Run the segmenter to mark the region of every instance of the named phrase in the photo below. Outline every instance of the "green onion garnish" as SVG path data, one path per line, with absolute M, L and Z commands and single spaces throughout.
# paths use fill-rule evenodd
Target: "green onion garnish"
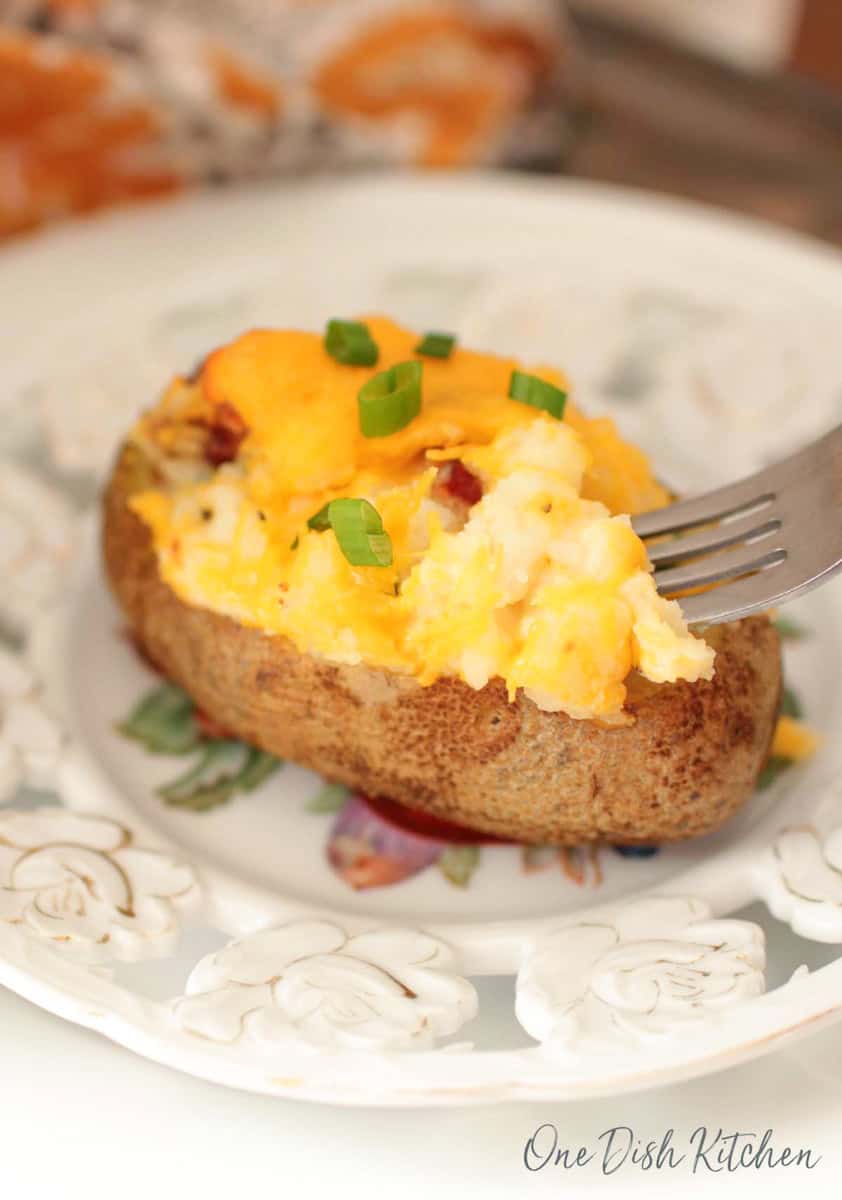
M 379 350 L 366 325 L 361 322 L 332 319 L 327 324 L 324 342 L 326 352 L 339 362 L 345 365 L 373 366 L 378 362 Z
M 510 398 L 548 412 L 558 420 L 562 419 L 567 397 L 566 392 L 535 376 L 515 369 L 511 376 L 508 394 Z
M 415 353 L 424 356 L 442 359 L 446 359 L 450 357 L 457 340 L 454 335 L 441 332 L 427 332 L 415 349 Z
M 330 502 L 328 502 L 319 510 L 309 518 L 307 523 L 308 528 L 322 532 L 330 528 L 330 522 L 328 513 Z
M 398 364 L 372 377 L 358 392 L 358 404 L 360 429 L 364 437 L 380 437 L 387 436 L 405 427 L 419 413 L 421 405 L 421 385 L 423 365 L 415 360 Z
M 393 559 L 391 538 L 384 530 L 381 518 L 376 509 L 367 500 L 354 498 L 341 498 L 329 502 L 327 516 L 343 554 L 353 566 L 391 566 Z

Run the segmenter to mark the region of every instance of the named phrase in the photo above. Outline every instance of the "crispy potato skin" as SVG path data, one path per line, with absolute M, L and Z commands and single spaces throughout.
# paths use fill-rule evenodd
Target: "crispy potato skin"
M 185 688 L 203 710 L 238 737 L 356 788 L 482 831 L 523 842 L 569 844 L 593 841 L 646 844 L 680 840 L 710 832 L 727 820 L 749 796 L 768 753 L 779 706 L 781 675 L 778 635 L 767 618 L 757 617 L 711 629 L 707 637 L 717 651 L 716 677 L 710 682 L 653 685 L 635 674 L 630 680 L 627 707 L 636 722 L 617 729 L 542 711 L 521 696 L 510 705 L 500 679 L 478 692 L 456 679 L 443 679 L 426 689 L 413 680 L 365 667 L 336 666 L 300 653 L 289 640 L 240 625 L 231 619 L 185 603 L 161 580 L 148 530 L 126 505 L 130 495 L 155 482 L 147 459 L 131 445 L 122 450 L 104 497 L 103 555 L 113 591 L 141 647 L 162 672 Z

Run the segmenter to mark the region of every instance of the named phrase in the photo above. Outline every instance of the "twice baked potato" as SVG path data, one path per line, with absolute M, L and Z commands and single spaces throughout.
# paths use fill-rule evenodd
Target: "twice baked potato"
M 429 670 L 428 657 L 413 671 L 389 663 L 387 652 L 364 637 L 385 636 L 392 611 L 419 561 L 435 552 L 413 550 L 403 562 L 400 522 L 385 490 L 381 507 L 392 515 L 394 585 L 372 564 L 350 569 L 353 585 L 377 587 L 377 620 L 371 632 L 355 615 L 356 592 L 343 593 L 346 575 L 330 576 L 284 619 L 291 634 L 274 627 L 260 608 L 239 616 L 237 606 L 247 594 L 283 605 L 319 570 L 325 572 L 326 546 L 341 565 L 340 533 L 318 520 L 324 498 L 348 493 L 349 482 L 314 477 L 331 448 L 297 465 L 288 429 L 280 446 L 264 442 L 248 461 L 249 436 L 259 428 L 266 397 L 285 382 L 252 336 L 208 359 L 198 380 L 184 380 L 138 427 L 123 448 L 105 493 L 103 547 L 109 581 L 134 635 L 154 665 L 188 692 L 202 709 L 233 735 L 350 786 L 491 834 L 523 842 L 569 844 L 598 840 L 649 845 L 711 832 L 736 811 L 750 794 L 768 754 L 780 703 L 781 677 L 778 635 L 764 616 L 710 629 L 702 643 L 650 608 L 622 623 L 628 579 L 642 572 L 627 556 L 636 552 L 610 511 L 663 503 L 663 495 L 634 457 L 631 475 L 611 471 L 606 445 L 623 445 L 604 425 L 583 431 L 591 453 L 582 493 L 605 498 L 580 500 L 559 484 L 552 499 L 543 493 L 534 521 L 563 520 L 578 531 L 596 529 L 607 554 L 583 583 L 579 541 L 539 546 L 543 571 L 549 554 L 564 565 L 562 598 L 557 580 L 511 606 L 523 623 L 505 672 L 473 679 L 477 655 L 460 671 Z M 283 543 L 281 575 L 267 575 L 265 542 L 252 545 L 249 572 L 229 547 L 254 531 L 230 515 L 210 551 L 193 528 L 208 518 L 208 496 L 220 501 L 219 478 L 240 489 L 268 463 L 255 521 L 270 525 L 276 512 Z M 416 444 L 406 441 L 414 426 L 382 436 L 383 445 L 402 439 L 408 448 L 385 467 L 391 489 L 418 487 L 420 476 L 405 460 L 435 448 L 426 497 L 441 485 L 442 465 L 473 461 L 461 446 L 490 440 L 481 429 L 460 429 L 451 407 L 446 421 Z M 470 524 L 471 483 L 462 478 L 443 501 L 455 510 L 452 529 L 432 529 L 449 546 Z M 600 615 L 581 642 L 553 640 L 569 608 L 581 602 L 584 587 L 586 617 Z M 371 330 L 387 360 L 410 357 L 396 327 L 372 320 Z M 643 676 L 663 670 L 646 646 L 669 644 L 671 669 L 689 676 L 662 683 Z M 277 496 L 271 489 L 285 463 L 288 471 L 306 471 L 307 483 Z M 474 614 L 473 600 L 447 617 L 454 637 L 476 636 L 459 615 Z M 521 513 L 514 535 L 520 547 L 539 529 Z M 354 654 L 336 633 L 344 619 L 359 633 Z M 257 374 L 262 390 L 250 406 L 241 399 Z M 373 372 L 351 366 L 356 391 Z M 627 663 L 617 649 L 629 643 L 636 658 Z M 574 506 L 562 517 L 550 511 L 562 501 Z M 345 437 L 338 419 L 329 431 L 335 441 Z M 553 645 L 565 670 L 548 663 Z M 480 578 L 475 607 L 484 612 Z M 547 420 L 531 408 L 522 419 Z M 338 649 L 325 649 L 326 628 Z M 300 359 L 294 377 L 305 388 Z

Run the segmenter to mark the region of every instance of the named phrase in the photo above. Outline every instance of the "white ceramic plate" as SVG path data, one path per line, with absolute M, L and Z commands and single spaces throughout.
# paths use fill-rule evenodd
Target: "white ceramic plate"
M 0 263 L 3 481 L 0 485 L 0 616 L 25 639 L 24 653 L 0 657 L 0 891 L 0 981 L 59 1013 L 164 1063 L 239 1087 L 344 1103 L 429 1104 L 590 1095 L 648 1086 L 737 1062 L 842 1014 L 842 967 L 837 961 L 766 990 L 781 972 L 766 962 L 763 929 L 727 916 L 758 898 L 806 939 L 842 942 L 842 796 L 834 789 L 841 719 L 839 588 L 832 585 L 795 606 L 808 636 L 787 646 L 787 674 L 827 742 L 812 765 L 789 770 L 720 834 L 643 859 L 614 852 L 525 853 L 513 846 L 456 847 L 405 836 L 350 801 L 341 814 L 311 811 L 321 782 L 292 765 L 205 813 L 167 806 L 157 790 L 200 760 L 201 746 L 177 756 L 152 755 L 114 729 L 157 683 L 126 643 L 97 567 L 95 522 L 79 516 L 124 429 L 170 374 L 249 324 L 321 326 L 328 315 L 380 309 L 418 326 L 456 328 L 466 342 L 565 365 L 586 408 L 610 412 L 684 491 L 735 476 L 837 421 L 842 379 L 834 338 L 842 312 L 842 264 L 830 250 L 683 205 L 589 186 L 494 177 L 428 177 L 262 188 L 106 218 L 13 248 Z M 63 806 L 31 792 L 13 793 L 17 784 L 54 789 Z M 344 873 L 325 854 L 343 835 Z M 246 751 L 229 747 L 226 768 L 236 772 Z

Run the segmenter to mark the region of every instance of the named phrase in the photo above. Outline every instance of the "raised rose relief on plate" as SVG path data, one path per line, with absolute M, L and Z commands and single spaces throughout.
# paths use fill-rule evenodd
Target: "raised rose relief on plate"
M 759 891 L 772 913 L 804 938 L 833 943 L 842 941 L 842 791 L 835 780 L 819 792 L 819 799 L 808 821 L 783 825 L 768 846 L 755 862 L 754 871 Z
M 748 921 L 713 919 L 708 904 L 691 898 L 656 896 L 631 902 L 625 908 L 545 932 L 530 951 L 517 979 L 517 1015 L 526 1030 L 560 1056 L 574 1052 L 609 1052 L 621 1045 L 678 1032 L 727 1006 L 763 993 L 765 985 L 765 948 L 763 930 Z
M 444 943 L 419 931 L 397 928 L 373 930 L 352 936 L 329 922 L 300 921 L 249 936 L 202 960 L 191 973 L 185 996 L 174 1004 L 175 1018 L 187 1032 L 223 1043 L 248 1041 L 263 1049 L 298 1043 L 312 1048 L 392 1051 L 430 1049 L 437 1039 L 454 1033 L 477 1013 L 477 995 L 470 982 L 454 972 L 455 956 Z
M 63 809 L 39 807 L 31 811 L 0 811 L 0 923 L 22 927 L 61 951 L 85 962 L 132 961 L 173 951 L 180 927 L 179 912 L 197 899 L 198 889 L 193 869 L 166 853 L 137 846 L 130 830 L 106 818 L 69 812 Z

